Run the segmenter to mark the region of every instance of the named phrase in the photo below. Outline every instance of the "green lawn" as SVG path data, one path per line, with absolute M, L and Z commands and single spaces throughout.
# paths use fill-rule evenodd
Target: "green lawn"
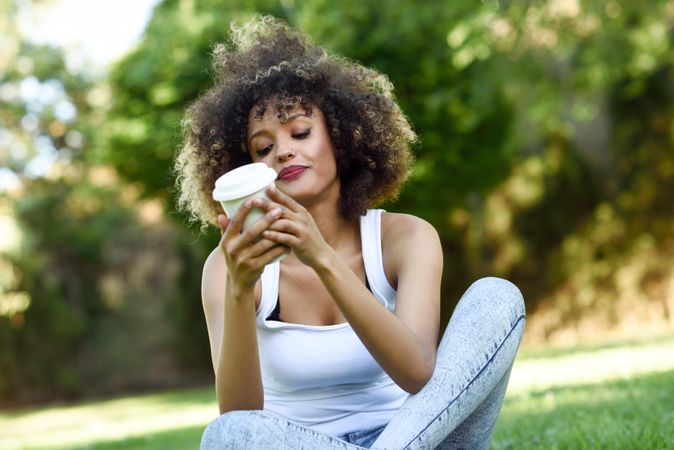
M 42 408 L 17 412 L 0 413 L 0 450 L 6 450 L 86 450 L 122 450 L 181 450 L 197 448 L 204 426 L 218 414 L 213 388 L 206 388 L 183 390 L 155 394 L 132 396 L 111 400 L 84 403 L 70 406 Z
M 588 384 L 549 388 L 507 398 L 495 432 L 492 449 L 674 449 L 674 371 L 645 375 L 628 380 L 621 380 L 598 384 Z
M 674 336 L 649 341 L 617 343 L 592 347 L 586 346 L 570 349 L 522 349 L 517 360 L 504 406 L 494 434 L 492 449 L 674 449 Z M 209 387 L 70 405 L 0 413 L 0 450 L 64 450 L 172 450 L 197 449 L 203 427 L 216 415 L 216 408 L 213 390 Z
M 674 335 L 645 340 L 616 342 L 591 347 L 586 345 L 567 349 L 538 348 L 521 350 L 514 367 L 506 399 L 492 440 L 492 449 L 674 449 Z

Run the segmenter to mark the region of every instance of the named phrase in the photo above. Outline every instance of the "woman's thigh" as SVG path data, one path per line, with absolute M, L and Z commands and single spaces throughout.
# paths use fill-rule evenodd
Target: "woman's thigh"
M 362 448 L 329 435 L 323 434 L 297 424 L 270 415 L 262 411 L 233 411 L 220 416 L 209 424 L 202 437 L 200 450 L 209 450 L 239 449 L 254 450 L 283 450 L 300 449 L 351 450 Z

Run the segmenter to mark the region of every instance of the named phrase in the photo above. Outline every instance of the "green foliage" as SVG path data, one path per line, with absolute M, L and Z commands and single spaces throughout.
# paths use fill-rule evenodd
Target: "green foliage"
M 567 258 L 563 249 L 571 232 L 581 239 L 595 227 L 596 210 L 606 203 L 632 221 L 632 233 L 652 214 L 658 217 L 653 239 L 671 240 L 672 209 L 665 206 L 671 196 L 673 179 L 668 124 L 671 120 L 672 51 L 671 34 L 674 10 L 668 1 L 658 0 L 646 8 L 622 2 L 581 1 L 537 3 L 401 1 L 382 9 L 380 2 L 349 0 L 337 3 L 322 0 L 290 2 L 252 1 L 235 5 L 225 2 L 161 2 L 139 48 L 115 68 L 111 81 L 114 93 L 107 126 L 102 127 L 99 155 L 131 180 L 142 183 L 148 195 L 170 196 L 171 153 L 179 144 L 179 120 L 184 107 L 210 84 L 208 55 L 211 44 L 227 39 L 228 23 L 256 12 L 276 14 L 303 30 L 328 49 L 386 72 L 396 87 L 397 97 L 421 138 L 413 178 L 398 202 L 384 207 L 404 211 L 426 218 L 439 230 L 446 253 L 444 286 L 445 317 L 463 289 L 476 277 L 489 273 L 509 277 L 522 286 L 532 308 L 567 284 L 572 272 L 561 270 L 558 261 Z M 620 251 L 628 251 L 634 233 L 620 236 Z M 590 288 L 600 297 L 611 294 L 593 281 Z M 642 211 L 623 205 L 650 204 Z M 651 128 L 643 127 L 645 117 L 650 117 Z
M 194 330 L 194 321 L 201 323 L 199 292 L 199 266 L 206 256 L 190 243 L 195 238 L 174 224 L 160 221 L 165 207 L 160 200 L 139 203 L 137 186 L 120 182 L 113 168 L 93 165 L 90 142 L 102 118 L 97 109 L 105 95 L 105 88 L 83 74 L 74 74 L 67 70 L 60 49 L 26 43 L 18 33 L 8 33 L 15 63 L 4 66 L 0 57 L 0 92 L 3 106 L 0 110 L 0 160 L 6 175 L 9 168 L 18 183 L 0 194 L 0 223 L 3 233 L 0 251 L 0 405 L 78 397 L 158 384 L 173 385 L 194 380 L 194 367 L 208 367 L 208 357 L 207 344 L 205 327 Z
M 198 265 L 206 256 L 195 251 L 184 232 L 174 225 L 143 217 L 143 208 L 155 208 L 157 204 L 142 204 L 140 213 L 133 210 L 134 203 L 121 201 L 129 193 L 112 185 L 93 185 L 79 176 L 74 181 L 37 179 L 23 185 L 31 193 L 14 200 L 15 217 L 23 236 L 21 248 L 2 256 L 11 261 L 17 282 L 12 287 L 14 291 L 28 293 L 30 302 L 26 309 L 0 320 L 0 396 L 4 404 L 58 398 L 71 398 L 155 385 L 181 384 L 194 377 L 194 367 L 208 366 L 208 351 L 194 351 L 208 348 L 205 331 L 194 311 L 200 312 Z
M 20 230 L 0 252 L 1 276 L 5 280 L 0 289 L 0 403 L 5 404 L 17 399 L 30 400 L 47 398 L 56 394 L 68 396 L 81 391 L 76 367 L 72 364 L 78 355 L 72 350 L 81 344 L 93 320 L 101 313 L 101 303 L 96 285 L 100 266 L 100 247 L 106 226 L 116 227 L 125 212 L 106 210 L 107 214 L 94 214 L 88 206 L 106 201 L 104 192 L 94 192 L 90 186 L 77 185 L 72 181 L 46 179 L 49 165 L 63 166 L 72 162 L 74 172 L 80 169 L 75 161 L 81 158 L 87 124 L 83 117 L 92 111 L 85 97 L 92 84 L 86 77 L 67 72 L 61 51 L 52 47 L 31 45 L 22 40 L 14 27 L 3 37 L 4 43 L 13 53 L 11 63 L 0 59 L 0 84 L 3 106 L 0 110 L 0 131 L 3 137 L 0 157 L 4 170 L 10 169 L 18 181 L 16 190 L 1 194 L 2 216 Z M 16 12 L 12 1 L 12 15 Z
M 107 122 L 100 133 L 99 158 L 114 165 L 129 179 L 142 182 L 148 195 L 168 196 L 172 182 L 169 178 L 171 159 L 179 140 L 179 121 L 186 105 L 211 83 L 209 54 L 212 44 L 226 40 L 229 21 L 250 16 L 254 12 L 274 14 L 305 30 L 328 49 L 377 68 L 388 75 L 396 87 L 401 103 L 422 136 L 422 146 L 418 149 L 419 163 L 415 171 L 415 185 L 404 205 L 412 205 L 414 211 L 432 219 L 442 215 L 437 213 L 462 200 L 466 192 L 484 192 L 507 174 L 510 151 L 504 146 L 510 110 L 497 86 L 491 84 L 480 67 L 472 68 L 468 76 L 454 66 L 452 50 L 447 47 L 447 33 L 453 23 L 467 13 L 458 6 L 439 7 L 432 2 L 414 6 L 415 14 L 407 13 L 413 2 L 382 10 L 377 2 L 306 3 L 257 1 L 234 7 L 227 2 L 164 2 L 159 6 L 140 46 L 117 66 L 111 76 L 114 95 Z M 446 193 L 439 204 L 423 193 L 439 189 Z M 128 154 L 141 155 L 130 159 Z
M 105 234 L 121 225 L 123 211 L 108 209 L 85 211 L 80 209 L 87 201 L 104 202 L 105 192 L 82 192 L 82 188 L 38 179 L 27 185 L 32 195 L 18 199 L 15 209 L 19 223 L 26 237 L 23 248 L 13 256 L 12 261 L 21 281 L 16 290 L 29 292 L 32 300 L 23 318 L 27 325 L 14 330 L 4 321 L 0 324 L 5 338 L 0 344 L 5 349 L 2 366 L 3 398 L 11 398 L 10 391 L 23 383 L 33 386 L 32 392 L 22 392 L 18 395 L 29 395 L 33 398 L 42 398 L 53 392 L 72 394 L 78 391 L 78 379 L 73 373 L 79 355 L 71 350 L 83 345 L 83 338 L 91 332 L 90 328 L 104 312 L 97 280 L 102 275 L 101 248 Z
M 106 122 L 100 130 L 95 157 L 97 161 L 113 164 L 121 174 L 130 180 L 141 182 L 146 196 L 159 196 L 170 200 L 173 181 L 171 173 L 173 155 L 181 139 L 180 121 L 186 106 L 211 83 L 210 56 L 212 44 L 226 39 L 231 21 L 258 11 L 280 14 L 283 9 L 271 1 L 248 2 L 232 1 L 225 2 L 205 1 L 185 2 L 167 1 L 159 4 L 139 46 L 111 71 L 110 78 L 113 94 Z

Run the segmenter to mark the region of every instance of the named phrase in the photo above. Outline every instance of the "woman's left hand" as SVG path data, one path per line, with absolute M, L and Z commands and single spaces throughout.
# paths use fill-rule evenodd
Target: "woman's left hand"
M 272 187 L 267 190 L 268 197 L 283 208 L 282 216 L 275 221 L 271 227 L 262 233 L 265 238 L 286 246 L 290 248 L 301 262 L 309 266 L 314 266 L 318 261 L 319 256 L 329 247 L 318 228 L 311 214 L 301 205 L 289 196 L 283 193 L 277 187 Z

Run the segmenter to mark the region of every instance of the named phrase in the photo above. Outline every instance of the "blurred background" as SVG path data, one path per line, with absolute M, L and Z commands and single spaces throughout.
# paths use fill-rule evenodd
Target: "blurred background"
M 386 73 L 396 87 L 398 100 L 421 138 L 412 179 L 397 202 L 383 207 L 424 217 L 436 227 L 444 245 L 443 325 L 465 288 L 476 278 L 490 274 L 510 279 L 523 290 L 529 314 L 524 345 L 573 344 L 614 337 L 655 335 L 674 331 L 674 1 L 577 0 L 499 1 L 398 0 L 383 7 L 381 0 L 156 0 L 105 2 L 0 0 L 0 408 L 212 383 L 212 370 L 199 289 L 203 260 L 219 239 L 216 229 L 201 235 L 174 207 L 173 155 L 180 143 L 180 120 L 186 106 L 211 84 L 210 51 L 213 44 L 227 39 L 230 21 L 265 12 L 285 19 L 333 52 L 347 56 Z

